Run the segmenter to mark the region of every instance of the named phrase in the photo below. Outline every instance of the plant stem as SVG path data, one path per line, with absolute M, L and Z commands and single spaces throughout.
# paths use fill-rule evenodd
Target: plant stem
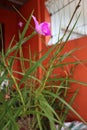
M 3 61 L 6 68 L 8 72 L 8 73 L 11 77 L 14 82 L 15 85 L 18 92 L 20 96 L 21 101 L 24 107 L 24 113 L 26 110 L 24 100 L 21 92 L 19 87 L 18 86 L 18 85 L 15 78 L 14 77 L 12 73 L 9 69 L 8 65 L 6 64 L 4 54 L 3 56 Z

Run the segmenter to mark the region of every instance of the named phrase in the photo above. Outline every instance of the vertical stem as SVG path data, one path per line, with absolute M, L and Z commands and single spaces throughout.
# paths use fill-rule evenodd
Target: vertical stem
M 24 113 L 26 111 L 25 106 L 24 100 L 21 92 L 19 87 L 18 86 L 18 85 L 15 78 L 14 77 L 12 73 L 9 69 L 9 68 L 6 63 L 5 61 L 4 54 L 3 56 L 3 61 L 6 68 L 9 74 L 14 82 L 15 85 L 18 92 L 20 96 L 21 101 L 24 107 Z

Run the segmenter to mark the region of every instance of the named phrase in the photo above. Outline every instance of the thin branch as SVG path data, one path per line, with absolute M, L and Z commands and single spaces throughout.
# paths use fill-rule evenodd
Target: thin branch
M 66 33 L 73 19 L 76 12 L 80 6 L 81 0 L 79 0 L 79 1 L 73 13 L 68 25 L 66 28 L 65 32 L 64 33 L 64 37 Z

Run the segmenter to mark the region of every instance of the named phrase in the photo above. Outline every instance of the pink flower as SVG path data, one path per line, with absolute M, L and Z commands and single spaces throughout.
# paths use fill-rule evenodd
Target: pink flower
M 35 28 L 36 32 L 42 35 L 49 36 L 47 35 L 51 35 L 50 27 L 50 23 L 46 22 L 43 22 L 39 24 L 35 16 L 32 15 L 32 17 L 35 23 Z
M 20 21 L 18 24 L 18 25 L 21 29 L 23 26 L 23 22 Z

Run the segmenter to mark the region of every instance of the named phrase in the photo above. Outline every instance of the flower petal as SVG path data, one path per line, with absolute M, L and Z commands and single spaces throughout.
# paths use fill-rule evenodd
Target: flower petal
M 38 28 L 38 24 L 39 25 L 37 20 L 35 16 L 33 15 L 32 14 L 33 21 L 34 19 L 35 27 L 36 32 Z
M 50 27 L 50 23 L 46 22 L 44 22 L 39 25 L 39 30 L 40 34 L 45 35 L 46 36 L 51 35 Z
M 46 22 L 43 22 L 39 24 L 35 16 L 32 15 L 32 17 L 35 23 L 35 28 L 36 32 L 42 35 L 49 36 L 47 35 L 51 35 L 50 27 L 50 23 Z

